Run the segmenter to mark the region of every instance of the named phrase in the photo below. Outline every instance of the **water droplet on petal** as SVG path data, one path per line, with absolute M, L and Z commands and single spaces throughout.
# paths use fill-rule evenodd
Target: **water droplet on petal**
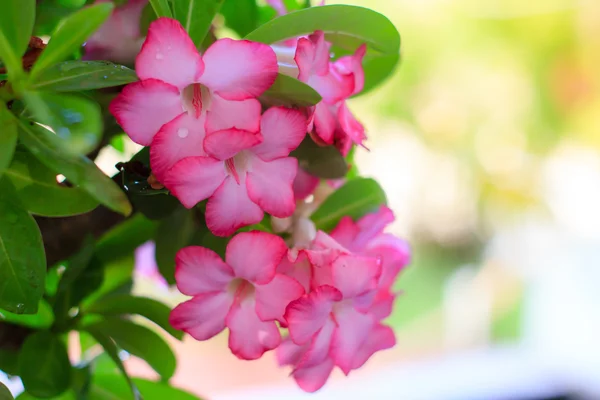
M 190 131 L 186 128 L 179 128 L 177 132 L 177 133 L 180 138 L 184 138 L 188 136 L 189 132 Z
M 164 55 L 161 53 L 157 53 L 155 57 L 156 57 L 157 60 L 160 60 L 164 58 Z

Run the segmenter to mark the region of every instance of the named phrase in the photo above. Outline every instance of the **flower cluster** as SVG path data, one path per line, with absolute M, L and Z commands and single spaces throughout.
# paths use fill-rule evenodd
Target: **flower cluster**
M 132 140 L 149 148 L 153 182 L 160 182 L 188 209 L 207 199 L 204 214 L 207 226 L 213 234 L 225 237 L 234 235 L 239 228 L 259 223 L 267 212 L 273 222 L 290 220 L 288 241 L 274 234 L 252 230 L 231 237 L 223 259 L 211 249 L 198 246 L 185 247 L 177 253 L 175 279 L 180 292 L 193 298 L 177 306 L 171 313 L 170 324 L 199 340 L 206 340 L 228 328 L 230 350 L 241 359 L 252 360 L 275 348 L 280 365 L 293 365 L 292 375 L 303 390 L 314 391 L 321 388 L 336 365 L 346 374 L 364 364 L 374 352 L 394 346 L 394 332 L 381 321 L 390 314 L 396 295 L 391 288 L 400 270 L 408 263 L 409 251 L 405 242 L 382 231 L 395 218 L 386 206 L 356 221 L 346 216 L 330 234 L 316 230 L 301 207 L 296 210 L 296 202 L 314 193 L 320 180 L 298 169 L 298 160 L 289 154 L 309 135 L 318 145 L 334 145 L 344 157 L 355 144 L 362 145 L 365 138 L 363 127 L 349 111 L 345 100 L 362 90 L 364 81 L 362 62 L 367 47 L 361 45 L 354 54 L 333 61 L 323 31 L 285 41 L 282 45 L 270 46 L 245 40 L 218 39 L 201 55 L 179 22 L 166 17 L 152 22 L 145 40 L 134 64 L 139 81 L 126 86 L 110 105 L 110 111 Z M 263 106 L 259 98 L 274 82 L 278 73 L 286 73 L 314 88 L 323 99 L 309 110 Z M 284 327 L 289 331 L 285 339 L 280 335 Z
M 228 244 L 224 261 L 210 249 L 194 246 L 180 250 L 176 259 L 176 280 L 179 291 L 194 298 L 177 306 L 172 312 L 170 322 L 177 329 L 183 330 L 198 340 L 207 340 L 228 327 L 230 349 L 239 358 L 249 360 L 257 359 L 265 352 L 277 348 L 277 357 L 281 365 L 293 365 L 292 375 L 302 389 L 311 392 L 323 386 L 336 365 L 346 374 L 360 367 L 377 351 L 392 347 L 395 343 L 394 332 L 380 321 L 389 315 L 396 295 L 392 290 L 392 285 L 399 272 L 409 262 L 409 251 L 405 242 L 381 231 L 394 218 L 390 210 L 383 206 L 378 212 L 364 217 L 355 223 L 349 218 L 343 218 L 330 236 L 320 230 L 308 247 L 289 249 L 280 236 L 258 231 L 239 233 Z M 277 324 L 288 329 L 289 336 L 283 340 Z

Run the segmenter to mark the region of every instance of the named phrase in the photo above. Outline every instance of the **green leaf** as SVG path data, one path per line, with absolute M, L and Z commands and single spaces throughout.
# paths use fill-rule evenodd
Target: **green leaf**
M 158 224 L 157 222 L 149 220 L 144 215 L 136 214 L 115 227 L 99 239 L 96 246 L 97 250 L 96 252 L 99 259 L 105 263 L 114 261 L 133 253 L 136 248 L 154 237 Z
M 94 198 L 111 209 L 128 216 L 131 211 L 131 205 L 117 184 L 104 174 L 94 163 L 84 156 L 73 155 L 66 149 L 63 141 L 48 130 L 23 120 L 19 120 L 19 132 L 21 141 L 38 160 L 56 172 L 62 174 L 71 182 L 87 192 Z
M 0 400 L 14 400 L 14 398 L 11 393 L 5 385 L 1 382 L 0 383 Z
M 220 12 L 224 17 L 226 26 L 233 30 L 241 37 L 243 37 L 254 30 L 258 25 L 259 11 L 255 0 L 225 0 L 223 4 Z
M 88 90 L 124 85 L 138 80 L 135 71 L 124 66 L 111 63 L 107 61 L 67 61 L 56 64 L 46 69 L 38 75 L 35 81 L 31 84 L 30 88 L 37 90 L 45 90 L 59 92 L 64 92 Z
M 397 62 L 400 49 L 400 36 L 393 24 L 385 16 L 367 8 L 344 5 L 329 5 L 299 10 L 274 19 L 266 23 L 247 35 L 246 39 L 269 44 L 276 43 L 286 39 L 300 36 L 312 33 L 317 30 L 325 31 L 326 39 L 346 54 L 355 50 L 363 43 L 367 43 L 368 49 L 364 62 L 365 68 L 365 88 L 370 89 L 386 78 L 393 70 Z
M 299 167 L 312 175 L 326 179 L 334 179 L 343 178 L 348 171 L 348 166 L 344 158 L 341 154 L 338 149 L 333 146 L 318 146 L 308 135 L 296 150 L 292 151 L 291 156 L 297 158 L 299 163 Z
M 121 376 L 112 374 L 99 374 L 94 377 L 94 383 L 90 395 L 89 400 L 121 400 L 130 398 L 128 391 L 127 383 Z M 144 400 L 199 400 L 199 398 L 182 390 L 161 382 L 156 382 L 144 379 L 134 378 L 133 380 L 143 396 Z
M 19 356 L 18 350 L 12 350 L 0 348 L 0 370 L 7 374 L 12 375 L 18 375 L 18 354 Z
M 87 295 L 80 305 L 80 307 L 84 309 L 95 302 L 102 298 L 114 295 L 115 294 L 120 293 L 124 290 L 129 294 L 132 284 L 132 277 L 134 269 L 134 259 L 133 255 L 128 256 L 106 264 L 99 263 L 102 267 L 103 277 L 103 281 L 100 287 L 96 289 L 92 293 Z M 97 251 L 94 260 L 96 260 L 100 257 Z
M 78 400 L 73 390 L 70 389 L 57 396 L 50 398 L 46 398 L 46 400 Z M 25 392 L 23 392 L 15 399 L 18 400 L 39 400 L 42 398 L 34 396 L 29 393 Z
M 56 179 L 56 173 L 37 160 L 34 156 L 27 152 L 21 151 L 16 153 L 10 166 L 5 172 L 4 179 L 10 181 L 21 204 L 28 211 L 37 215 L 52 217 L 62 217 L 86 213 L 97 207 L 99 203 L 88 194 L 79 188 L 60 185 Z
M 0 57 L 6 66 L 10 75 L 12 80 L 22 72 L 22 65 L 21 58 L 27 49 L 33 28 L 35 17 L 35 10 L 36 4 L 35 0 L 9 0 L 2 2 L 0 14 Z
M 178 0 L 174 2 L 175 18 L 180 21 L 183 26 L 196 46 L 199 47 L 209 31 L 212 22 L 222 5 L 224 0 Z M 157 15 L 160 15 L 157 10 Z
M 155 239 L 156 245 L 155 256 L 159 271 L 169 284 L 175 284 L 174 274 L 175 270 L 175 254 L 182 248 L 188 245 L 196 226 L 194 219 L 194 210 L 188 210 L 180 206 L 174 213 L 162 220 L 157 230 Z
M 103 347 L 106 352 L 114 362 L 125 378 L 132 394 L 134 400 L 142 400 L 139 391 L 127 373 L 118 353 L 118 349 L 114 341 L 106 334 L 101 330 L 94 327 L 88 327 L 84 330 L 91 334 L 98 343 Z
M 17 134 L 16 121 L 11 117 L 10 112 L 6 108 L 4 104 L 0 102 L 0 126 L 2 130 L 0 134 L 0 178 L 5 170 L 11 162 L 17 142 Z
M 150 0 L 150 4 L 151 4 L 158 18 L 163 17 L 173 18 L 173 15 L 170 8 L 168 0 Z M 183 0 L 177 0 L 177 2 L 185 1 Z
M 50 40 L 31 70 L 30 78 L 30 82 L 36 82 L 39 74 L 49 67 L 63 60 L 80 48 L 87 38 L 101 26 L 110 15 L 114 7 L 112 3 L 108 2 L 102 2 L 82 9 L 66 17 L 53 33 Z
M 78 96 L 43 92 L 25 92 L 25 103 L 30 107 L 38 122 L 51 127 L 58 137 L 63 139 L 67 149 L 76 154 L 85 154 L 94 150 L 102 138 L 102 118 L 99 105 L 93 101 Z
M 384 191 L 375 180 L 368 178 L 358 178 L 348 182 L 329 196 L 311 216 L 312 219 L 318 229 L 328 232 L 336 226 L 342 217 L 349 216 L 354 219 L 358 219 L 368 213 L 376 211 L 380 206 L 386 204 L 386 197 Z
M 148 328 L 141 326 L 129 321 L 117 318 L 110 318 L 97 323 L 86 329 L 102 332 L 103 334 L 111 337 L 119 347 L 133 355 L 145 360 L 163 379 L 168 380 L 173 376 L 176 366 L 176 358 L 170 346 L 157 334 Z
M 15 201 L 14 194 L 6 185 L 0 185 L 0 307 L 8 311 L 19 314 L 33 314 L 37 312 L 39 302 L 43 294 L 46 269 L 46 259 L 41 234 L 35 220 L 23 209 L 12 202 Z
M 122 295 L 115 295 L 101 299 L 94 303 L 85 311 L 91 313 L 95 313 L 108 316 L 117 316 L 135 314 L 143 316 L 158 325 L 174 337 L 180 340 L 183 338 L 183 332 L 174 329 L 169 322 L 169 316 L 171 309 L 162 303 L 153 299 L 142 297 L 137 297 L 127 294 Z
M 268 106 L 307 107 L 317 104 L 321 101 L 321 97 L 314 89 L 302 82 L 294 78 L 282 74 L 278 74 L 276 79 L 272 86 L 259 97 L 260 101 Z
M 20 376 L 27 392 L 35 396 L 44 398 L 57 396 L 64 392 L 69 387 L 71 380 L 71 367 L 66 347 L 59 337 L 48 331 L 43 331 L 28 336 L 23 345 L 19 357 L 19 366 Z
M 40 329 L 45 329 L 50 327 L 54 321 L 54 315 L 51 307 L 43 298 L 40 302 L 37 313 L 29 315 L 20 315 L 0 310 L 0 321 Z

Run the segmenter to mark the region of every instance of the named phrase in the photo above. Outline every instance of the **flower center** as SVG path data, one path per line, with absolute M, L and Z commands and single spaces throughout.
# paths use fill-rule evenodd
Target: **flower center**
M 234 294 L 234 296 L 241 300 L 253 296 L 255 291 L 254 285 L 250 282 L 244 279 L 240 278 L 236 278 L 231 281 L 227 288 L 227 292 Z
M 184 111 L 185 111 L 197 118 L 199 118 L 203 111 L 205 112 L 209 110 L 211 104 L 210 91 L 204 86 L 198 83 L 194 83 L 185 87 L 181 93 L 181 98 Z
M 240 184 L 244 175 L 243 174 L 247 171 L 250 158 L 248 152 L 242 151 L 233 157 L 225 160 L 225 165 L 228 173 L 233 176 L 237 183 Z

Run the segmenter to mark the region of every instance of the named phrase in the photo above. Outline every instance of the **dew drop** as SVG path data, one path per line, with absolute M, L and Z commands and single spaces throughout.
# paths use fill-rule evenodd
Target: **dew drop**
M 156 57 L 157 60 L 160 60 L 164 58 L 164 55 L 161 53 L 157 53 L 155 57 Z
M 25 308 L 25 304 L 21 303 L 18 303 L 16 306 L 16 314 L 22 314 L 24 312 Z
M 178 136 L 181 138 L 186 138 L 188 135 L 189 134 L 189 130 L 186 128 L 179 128 L 177 132 Z

